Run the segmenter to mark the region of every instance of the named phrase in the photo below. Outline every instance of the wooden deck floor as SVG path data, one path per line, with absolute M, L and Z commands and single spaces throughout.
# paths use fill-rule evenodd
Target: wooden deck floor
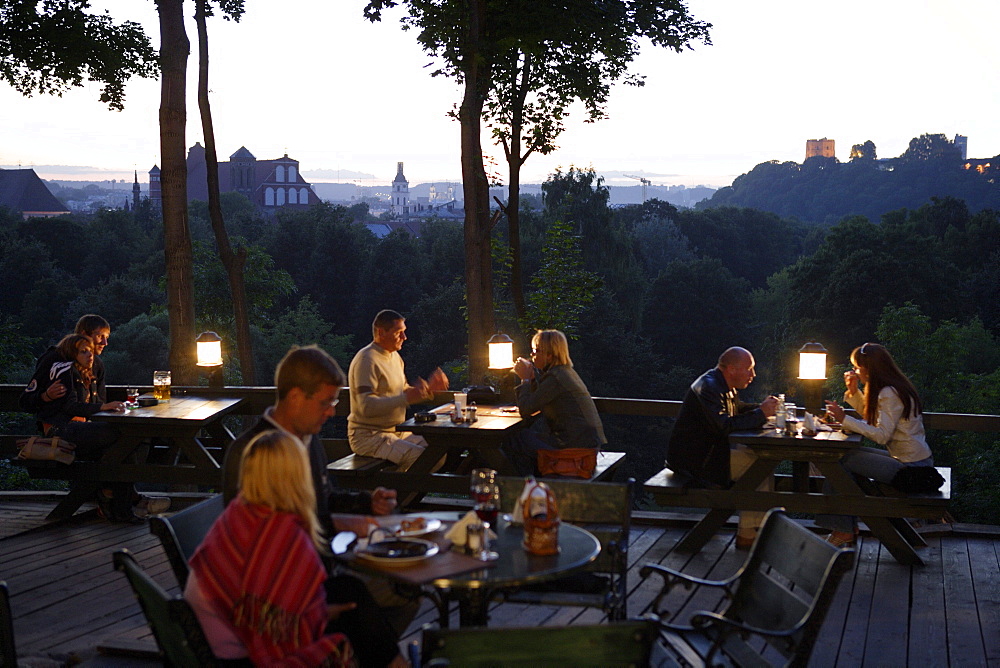
M 875 539 L 863 535 L 853 571 L 844 578 L 809 665 L 818 667 L 891 666 L 1000 666 L 1000 531 L 981 527 L 974 531 L 959 527 L 955 532 L 927 536 L 929 546 L 921 551 L 926 566 L 908 567 L 897 564 Z M 99 656 L 95 648 L 105 640 L 118 644 L 134 641 L 153 643 L 145 621 L 124 578 L 112 570 L 110 554 L 117 549 L 127 547 L 158 582 L 172 592 L 178 589 L 158 541 L 145 526 L 110 525 L 87 512 L 65 523 L 42 526 L 42 519 L 52 503 L 0 499 L 0 579 L 6 580 L 11 588 L 18 653 L 23 664 L 38 666 L 46 663 L 29 657 L 48 657 L 58 663 L 82 660 L 88 665 L 136 665 L 136 660 L 117 661 Z M 638 569 L 646 562 L 659 562 L 700 576 L 723 577 L 739 567 L 744 554 L 733 550 L 731 530 L 719 534 L 697 555 L 680 555 L 671 550 L 687 528 L 683 522 L 647 523 L 646 517 L 637 517 L 631 537 L 629 616 L 644 613 L 656 592 L 638 577 Z M 491 625 L 561 625 L 602 621 L 600 613 L 593 610 L 502 604 L 491 609 Z M 425 604 L 403 642 L 419 637 L 420 624 L 435 621 L 431 608 Z M 694 592 L 682 603 L 687 610 L 714 606 Z

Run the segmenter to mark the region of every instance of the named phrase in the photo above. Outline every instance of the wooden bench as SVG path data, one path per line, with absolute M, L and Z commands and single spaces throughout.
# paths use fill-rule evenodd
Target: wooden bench
M 659 623 L 665 645 L 674 654 L 677 665 L 704 666 L 726 665 L 739 666 L 807 666 L 818 633 L 842 577 L 853 564 L 853 549 L 839 549 L 827 543 L 785 515 L 784 510 L 777 507 L 769 512 L 745 564 L 726 580 L 708 580 L 692 577 L 659 564 L 647 564 L 639 570 L 643 579 L 655 574 L 663 579 L 663 587 L 652 603 L 650 617 Z M 675 585 L 715 588 L 724 597 L 721 610 L 696 612 L 688 619 L 678 619 L 667 607 L 682 606 L 690 595 L 673 596 Z
M 353 489 L 371 489 L 379 485 L 404 492 L 431 492 L 453 494 L 468 494 L 468 478 L 464 475 L 436 473 L 432 474 L 415 474 L 398 471 L 395 465 L 387 460 L 350 453 L 339 457 L 328 464 L 327 469 L 333 480 L 335 485 Z M 621 452 L 599 452 L 594 473 L 589 480 L 604 482 L 611 481 L 618 468 L 623 464 L 626 454 Z M 553 480 L 568 479 L 554 476 Z
M 676 473 L 667 467 L 645 482 L 645 490 L 652 493 L 657 503 L 664 506 L 719 509 L 734 508 L 740 510 L 767 510 L 763 506 L 778 501 L 791 511 L 815 513 L 832 512 L 828 498 L 821 495 L 823 477 L 810 475 L 808 495 L 792 491 L 792 476 L 775 475 L 775 492 L 736 492 L 720 489 L 709 489 L 693 486 L 690 478 Z M 942 517 L 947 510 L 951 499 L 951 469 L 947 467 L 936 467 L 945 481 L 937 492 L 926 494 L 904 494 L 885 485 L 865 484 L 866 497 L 850 499 L 850 514 L 892 518 L 912 518 L 935 519 Z M 840 497 L 842 503 L 846 497 Z

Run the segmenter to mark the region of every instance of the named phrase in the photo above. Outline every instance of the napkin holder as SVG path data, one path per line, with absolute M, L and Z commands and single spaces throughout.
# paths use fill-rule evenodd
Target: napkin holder
M 470 524 L 480 521 L 478 517 L 474 511 L 469 511 L 445 533 L 444 537 L 454 545 L 463 548 L 465 547 L 467 539 L 467 528 Z M 490 541 L 494 540 L 498 536 L 490 529 L 488 535 Z
M 524 525 L 524 538 L 521 546 L 529 553 L 537 555 L 553 555 L 559 553 L 558 536 L 560 522 L 558 508 L 554 494 L 549 486 L 543 483 L 534 481 L 526 485 L 527 494 L 522 506 L 522 514 Z
M 805 410 L 803 420 L 803 434 L 809 436 L 815 435 L 817 431 L 816 421 L 812 413 Z

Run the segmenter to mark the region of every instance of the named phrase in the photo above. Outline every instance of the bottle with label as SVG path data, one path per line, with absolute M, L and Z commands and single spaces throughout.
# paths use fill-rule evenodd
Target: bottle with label
M 775 417 L 775 428 L 782 432 L 785 429 L 787 412 L 786 414 L 785 395 L 779 393 L 778 398 L 777 407 Z

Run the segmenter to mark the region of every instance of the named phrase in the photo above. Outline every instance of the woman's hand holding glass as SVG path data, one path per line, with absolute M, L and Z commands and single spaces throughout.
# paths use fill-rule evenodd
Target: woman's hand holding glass
M 844 381 L 847 388 L 847 393 L 851 395 L 856 394 L 859 389 L 859 384 L 860 378 L 857 372 L 854 369 L 844 372 Z
M 522 380 L 530 380 L 534 375 L 534 366 L 532 362 L 520 356 L 515 363 L 512 371 Z

